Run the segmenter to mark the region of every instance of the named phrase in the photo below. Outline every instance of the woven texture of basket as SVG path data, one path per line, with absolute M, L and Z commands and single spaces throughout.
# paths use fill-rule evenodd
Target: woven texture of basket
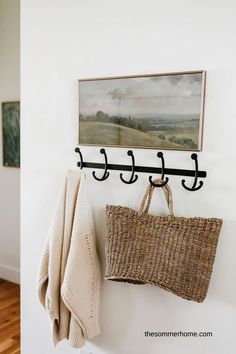
M 161 188 L 165 194 L 169 210 L 169 216 L 156 216 L 148 214 L 150 203 L 155 187 L 149 185 L 142 200 L 139 211 L 127 207 L 111 205 L 106 205 L 107 227 L 107 233 L 105 245 L 106 264 L 105 279 L 109 280 L 129 282 L 135 284 L 153 284 L 171 292 L 185 299 L 202 302 L 206 297 L 211 276 L 219 236 L 223 220 L 217 218 L 185 217 L 175 217 L 173 211 L 173 202 L 171 188 L 167 185 Z M 159 179 L 153 182 L 160 182 Z

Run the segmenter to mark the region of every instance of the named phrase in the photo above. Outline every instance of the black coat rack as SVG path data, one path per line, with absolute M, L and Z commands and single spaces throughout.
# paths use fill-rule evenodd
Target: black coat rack
M 181 176 L 194 177 L 194 181 L 192 187 L 187 186 L 184 179 L 181 181 L 183 188 L 189 191 L 196 191 L 203 187 L 203 183 L 204 182 L 200 181 L 198 186 L 198 178 L 206 178 L 207 174 L 206 171 L 198 171 L 198 157 L 196 153 L 193 153 L 191 156 L 195 163 L 195 169 L 193 170 L 166 168 L 165 163 L 164 157 L 162 152 L 158 152 L 157 156 L 161 161 L 161 167 L 135 166 L 135 160 L 134 155 L 132 150 L 128 150 L 127 155 L 131 157 L 131 165 L 113 164 L 109 164 L 105 149 L 104 148 L 100 149 L 100 153 L 104 156 L 104 163 L 86 162 L 83 160 L 83 156 L 81 152 L 79 147 L 75 147 L 75 152 L 79 153 L 80 160 L 76 165 L 81 168 L 86 168 L 103 169 L 104 171 L 101 177 L 96 176 L 95 171 L 93 171 L 93 177 L 98 181 L 103 181 L 107 179 L 110 175 L 109 170 L 127 171 L 131 171 L 131 174 L 129 180 L 125 180 L 122 173 L 120 173 L 120 178 L 122 182 L 127 184 L 131 184 L 137 181 L 138 177 L 139 176 L 134 174 L 137 172 L 155 174 L 161 174 L 161 179 L 163 182 L 156 184 L 152 181 L 152 176 L 149 176 L 149 182 L 155 187 L 161 187 L 168 183 L 169 178 L 164 175 L 174 175 Z

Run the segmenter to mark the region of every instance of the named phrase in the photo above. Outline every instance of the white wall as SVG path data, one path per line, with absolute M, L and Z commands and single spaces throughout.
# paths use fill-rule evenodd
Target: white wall
M 40 256 L 59 191 L 66 169 L 75 167 L 76 157 L 73 151 L 77 141 L 77 116 L 76 79 L 82 77 L 92 77 L 205 69 L 208 73 L 205 120 L 204 152 L 199 153 L 200 168 L 209 172 L 203 189 L 194 193 L 185 191 L 181 186 L 181 177 L 172 177 L 170 181 L 174 193 L 176 214 L 188 216 L 215 216 L 224 218 L 224 226 L 218 248 L 214 271 L 207 300 L 201 304 L 186 301 L 153 286 L 139 286 L 110 282 L 103 282 L 102 292 L 101 317 L 102 334 L 82 349 L 80 353 L 107 354 L 200 354 L 234 354 L 236 350 L 235 334 L 236 326 L 236 255 L 236 217 L 235 208 L 236 186 L 235 135 L 236 49 L 234 43 L 236 32 L 235 14 L 236 6 L 234 1 L 194 0 L 165 1 L 147 0 L 94 1 L 90 0 L 52 1 L 22 0 L 22 154 L 23 163 L 22 178 L 22 354 L 78 353 L 63 342 L 54 351 L 47 317 L 37 300 L 36 281 Z M 128 187 L 119 181 L 119 172 L 113 172 L 106 182 L 100 183 L 95 181 L 88 170 L 101 261 L 104 269 L 105 203 L 119 203 L 137 208 L 149 175 L 140 175 L 138 182 Z M 213 338 L 198 339 L 168 338 L 144 338 L 144 330 L 163 331 L 179 330 L 213 331 Z M 189 152 L 165 152 L 168 167 L 193 168 Z M 159 164 L 154 150 L 135 150 L 136 163 L 151 165 Z M 125 149 L 106 148 L 110 162 L 129 163 Z M 98 148 L 83 148 L 85 160 L 102 161 Z M 155 201 L 152 206 L 152 213 L 160 209 Z
M 20 170 L 16 168 L 3 167 L 2 156 L 3 156 L 2 147 L 2 133 L 0 133 L 0 278 L 4 278 L 15 282 L 19 282 L 20 276 L 20 187 Z M 0 102 L 13 101 L 19 101 L 20 97 L 20 0 L 0 0 Z M 0 131 L 2 131 L 2 120 L 0 111 Z

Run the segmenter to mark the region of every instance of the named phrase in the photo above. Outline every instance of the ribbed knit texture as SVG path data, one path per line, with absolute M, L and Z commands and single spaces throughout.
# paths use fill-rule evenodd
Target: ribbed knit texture
M 99 317 L 100 269 L 96 248 L 95 234 L 91 211 L 86 192 L 86 185 L 85 174 L 81 171 L 75 171 L 69 170 L 66 177 L 65 183 L 60 196 L 56 210 L 49 232 L 47 244 L 44 249 L 40 265 L 38 285 L 38 292 L 40 301 L 49 314 L 52 322 L 52 329 L 54 345 L 64 338 L 68 339 L 72 347 L 78 348 L 83 346 L 86 339 L 90 339 L 96 336 L 100 333 L 99 322 Z
M 127 207 L 108 205 L 106 209 L 108 231 L 105 244 L 106 262 L 106 270 L 105 279 L 141 284 L 149 283 L 163 288 L 186 299 L 201 302 L 205 299 L 210 281 L 222 220 L 215 218 L 201 218 L 197 217 L 191 218 L 175 217 L 173 213 L 172 195 L 169 185 L 163 187 L 170 212 L 170 216 L 156 216 L 148 214 L 152 194 L 155 188 L 150 185 L 146 192 L 139 212 Z

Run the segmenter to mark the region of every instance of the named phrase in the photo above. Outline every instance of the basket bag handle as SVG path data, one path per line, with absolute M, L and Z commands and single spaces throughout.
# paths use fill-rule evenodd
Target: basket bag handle
M 146 213 L 148 213 L 152 197 L 155 187 L 150 184 L 149 185 L 145 193 L 139 208 L 139 214 Z M 160 188 L 164 191 L 164 192 L 168 207 L 169 211 L 169 216 L 174 216 L 173 207 L 173 202 L 172 193 L 171 189 L 168 184 L 167 184 Z M 157 180 L 153 181 L 154 183 L 158 183 L 163 182 L 163 181 L 159 179 L 155 179 Z

